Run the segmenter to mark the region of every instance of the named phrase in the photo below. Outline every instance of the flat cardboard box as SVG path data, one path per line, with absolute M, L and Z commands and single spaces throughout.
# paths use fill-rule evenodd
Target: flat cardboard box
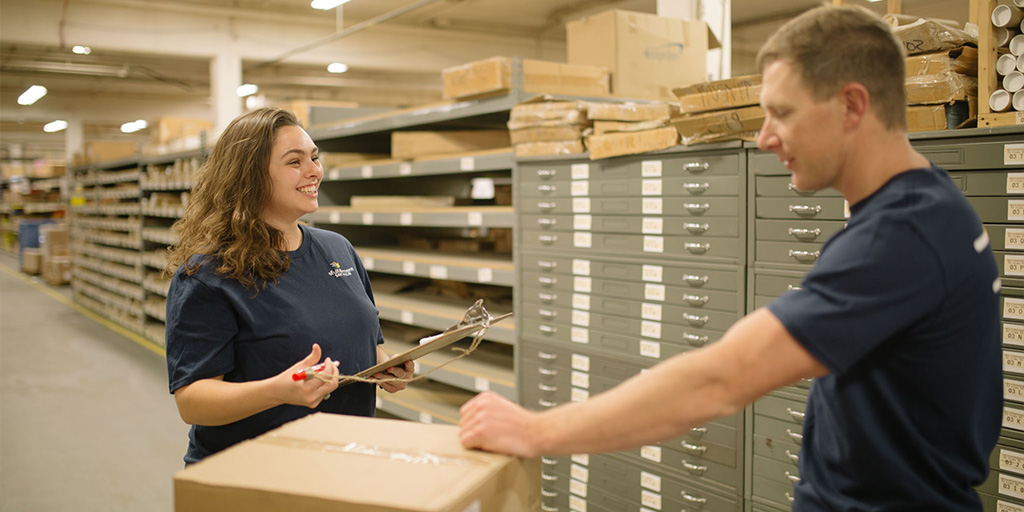
M 610 78 L 608 69 L 601 67 L 585 65 L 576 65 L 522 58 L 523 86 L 524 92 L 532 93 L 586 96 L 608 96 L 610 89 Z M 509 91 L 512 86 L 512 59 L 508 57 L 494 57 L 487 59 L 449 68 L 442 71 L 443 95 L 444 99 L 470 97 L 488 94 L 497 94 Z
M 508 130 L 469 130 L 467 131 L 396 131 L 391 133 L 391 155 L 393 159 L 406 160 L 431 155 L 464 153 L 499 148 L 508 148 L 511 144 Z
M 976 48 L 963 46 L 952 49 L 911 56 L 905 59 L 905 73 L 907 77 L 922 75 L 931 75 L 946 72 L 952 72 L 972 76 L 977 76 L 978 70 L 978 52 Z
M 157 145 L 168 144 L 174 141 L 191 137 L 199 137 L 203 132 L 212 130 L 213 125 L 211 121 L 206 119 L 192 118 L 168 117 L 163 117 L 154 122 L 149 125 L 151 133 L 151 143 Z
M 301 125 L 306 129 L 310 129 L 313 122 L 313 114 L 312 109 L 315 107 L 325 107 L 341 109 L 347 108 L 354 109 L 359 107 L 358 102 L 346 101 L 324 101 L 320 100 L 316 101 L 306 100 L 289 100 L 275 105 L 278 107 L 293 112 L 299 120 Z
M 707 77 L 707 50 L 720 46 L 705 22 L 662 17 L 651 14 L 614 9 L 567 23 L 567 61 L 571 64 L 591 65 L 607 68 L 612 74 L 611 94 L 618 97 L 652 99 L 675 101 L 672 89 L 705 81 Z
M 742 108 L 688 115 L 673 119 L 672 124 L 678 131 L 683 144 L 688 145 L 719 140 L 728 140 L 732 138 L 749 138 L 750 134 L 760 129 L 765 119 L 765 112 L 760 106 L 740 107 Z
M 57 286 L 69 283 L 71 276 L 71 260 L 69 256 L 50 256 L 44 254 L 42 258 L 42 276 L 49 284 Z
M 963 101 L 950 104 L 926 105 L 913 105 L 907 107 L 908 132 L 937 131 L 956 128 L 971 116 L 969 105 Z
M 567 125 L 562 125 L 558 126 L 534 127 L 510 130 L 511 143 L 518 144 L 528 142 L 557 141 L 562 141 L 582 138 L 583 129 L 579 126 Z
M 180 512 L 278 512 L 285 510 L 360 512 L 406 512 L 531 511 L 540 509 L 540 460 L 530 460 L 464 449 L 459 442 L 456 426 L 316 413 L 220 452 L 174 474 L 175 511 Z
M 580 138 L 575 140 L 559 141 L 533 142 L 521 143 L 514 146 L 515 155 L 520 157 L 539 156 L 566 155 L 584 153 L 583 141 Z
M 667 120 L 651 120 L 647 121 L 595 121 L 593 128 L 593 135 L 602 135 L 607 133 L 624 132 L 631 132 L 651 130 L 662 127 L 667 125 Z
M 91 141 L 84 144 L 84 158 L 87 163 L 99 163 L 112 161 L 139 155 L 139 149 L 135 142 L 119 141 Z
M 23 248 L 21 254 L 21 271 L 25 273 L 34 275 L 40 273 L 42 268 L 42 254 L 40 249 L 36 248 Z
M 894 28 L 893 32 L 899 40 L 903 42 L 906 49 L 907 55 L 913 55 L 950 49 L 969 44 L 978 45 L 977 37 L 956 28 L 947 26 L 939 22 L 925 18 L 921 18 L 912 23 Z
M 760 100 L 761 82 L 761 75 L 749 75 L 730 79 L 702 83 L 672 90 L 679 102 L 680 110 L 684 113 L 695 113 L 758 105 Z
M 908 105 L 951 103 L 955 101 L 967 101 L 969 96 L 978 96 L 978 80 L 974 77 L 952 72 L 943 72 L 937 74 L 908 77 L 905 82 Z
M 680 112 L 672 105 L 660 102 L 646 103 L 637 103 L 627 102 L 623 103 L 587 102 L 587 115 L 590 120 L 625 121 L 635 121 L 666 120 Z
M 614 133 L 588 137 L 587 143 L 591 159 L 599 159 L 623 155 L 636 154 L 665 149 L 678 145 L 679 137 L 675 128 L 670 126 L 647 131 Z

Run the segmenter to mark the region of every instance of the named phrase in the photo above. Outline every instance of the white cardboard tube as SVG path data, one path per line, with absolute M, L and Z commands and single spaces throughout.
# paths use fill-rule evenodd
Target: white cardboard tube
M 989 106 L 993 112 L 1002 112 L 1006 110 L 1010 107 L 1011 99 L 1011 94 L 1002 89 L 997 89 L 989 96 Z
M 1020 55 L 1024 54 L 1024 35 L 1018 34 L 1012 38 L 1008 44 L 1011 53 L 1015 55 Z
M 1012 105 L 1014 110 L 1020 112 L 1024 112 L 1024 90 L 1013 93 L 1012 99 Z
M 997 5 L 993 10 L 991 16 L 992 23 L 997 27 L 1008 27 L 1020 24 L 1024 18 L 1024 14 L 1020 8 L 1007 5 Z
M 1003 54 L 996 60 L 996 71 L 1001 76 L 1005 76 L 1016 69 L 1017 59 L 1013 54 Z
M 1005 90 L 1010 93 L 1014 93 L 1023 89 L 1024 89 L 1024 73 L 1014 70 L 1014 71 L 1006 75 L 1003 79 L 1002 83 Z

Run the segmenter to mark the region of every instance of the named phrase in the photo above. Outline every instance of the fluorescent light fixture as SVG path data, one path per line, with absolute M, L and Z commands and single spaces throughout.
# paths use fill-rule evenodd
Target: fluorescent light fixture
M 69 123 L 65 120 L 56 120 L 46 124 L 43 128 L 44 132 L 51 133 L 58 132 L 67 128 Z
M 124 133 L 133 133 L 146 128 L 149 124 L 144 120 L 138 120 L 122 124 L 120 129 Z
M 72 52 L 79 55 L 87 55 L 91 54 L 91 48 L 86 46 L 76 45 L 72 47 Z
M 21 105 L 31 105 L 47 94 L 47 89 L 40 85 L 33 85 L 20 95 L 17 101 Z
M 348 65 L 343 63 L 336 62 L 328 65 L 327 70 L 331 73 L 343 73 L 349 70 Z
M 312 0 L 310 6 L 316 9 L 325 10 L 329 10 L 337 7 L 351 0 Z
M 243 84 L 236 89 L 237 96 L 244 97 L 249 96 L 254 94 L 258 92 L 258 86 L 254 84 Z

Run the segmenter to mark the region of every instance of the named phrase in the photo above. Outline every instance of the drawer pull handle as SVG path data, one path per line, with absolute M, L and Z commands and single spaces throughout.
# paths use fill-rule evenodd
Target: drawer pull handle
M 554 210 L 557 206 L 557 202 L 538 202 L 537 205 L 539 210 L 545 211 L 549 211 Z
M 707 503 L 707 498 L 696 497 L 689 494 L 685 491 L 681 491 L 682 499 L 687 502 L 690 503 L 702 505 Z
M 705 182 L 706 183 L 684 183 L 683 188 L 692 194 L 701 194 L 709 189 L 710 184 Z
M 797 444 L 802 443 L 803 438 L 802 434 L 801 434 L 794 432 L 790 429 L 786 429 L 786 433 L 794 442 L 799 443 Z
M 788 252 L 789 256 L 801 262 L 813 262 L 817 260 L 820 255 L 820 251 L 799 251 L 789 250 Z
M 551 218 L 542 217 L 537 220 L 538 225 L 542 227 L 551 227 L 557 225 L 557 219 Z
M 557 359 L 558 358 L 557 354 L 556 354 L 540 351 L 537 352 L 539 358 L 544 359 L 542 360 L 552 361 Z
M 683 461 L 683 467 L 687 470 L 691 472 L 704 474 L 708 471 L 708 466 L 703 466 L 692 464 L 686 461 Z
M 708 432 L 708 431 L 707 427 L 695 427 L 690 429 L 690 433 L 693 434 L 697 436 L 702 436 Z
M 709 318 L 707 315 L 703 316 L 692 315 L 684 313 L 682 316 L 689 324 L 698 327 L 702 327 L 708 322 Z
M 538 283 L 545 287 L 550 287 L 558 283 L 558 279 L 556 278 L 543 276 L 538 278 Z
M 543 504 L 541 504 L 541 510 L 544 512 L 559 512 L 559 508 L 555 507 L 551 507 Z M 551 497 L 557 496 L 557 493 L 552 493 Z M 544 494 L 545 496 L 549 496 L 545 494 Z M 542 493 L 543 495 L 543 490 L 542 489 Z
M 558 189 L 556 185 L 543 184 L 536 187 L 539 192 L 547 194 L 548 193 L 554 192 Z
M 688 452 L 695 455 L 703 454 L 707 452 L 707 446 L 693 444 L 687 443 L 685 440 L 680 442 L 682 448 Z
M 538 373 L 545 376 L 556 376 L 558 375 L 558 371 L 545 368 L 538 368 Z
M 813 382 L 813 379 L 806 378 L 802 378 L 794 384 L 797 385 L 795 386 L 805 389 L 811 388 L 810 387 Z
M 788 228 L 788 234 L 799 240 L 813 240 L 820 236 L 821 232 L 819 228 L 812 229 L 796 228 Z
M 542 244 L 549 245 L 556 243 L 558 239 L 558 235 L 541 235 L 537 238 Z
M 688 333 L 683 333 L 683 339 L 688 342 L 692 346 L 698 347 L 704 345 L 708 342 L 709 338 L 708 336 L 695 335 Z
M 558 298 L 557 294 L 538 293 L 538 299 L 546 303 L 550 303 L 556 301 Z
M 546 457 L 541 457 L 541 460 L 542 464 L 547 465 L 557 465 L 558 463 L 559 462 L 555 459 L 550 458 Z
M 786 500 L 791 503 L 795 501 L 795 499 L 791 493 L 787 492 L 786 491 L 785 496 Z
M 821 212 L 822 208 L 820 205 L 811 206 L 805 205 L 789 205 L 789 211 L 803 217 L 812 217 L 816 215 Z
M 683 165 L 683 170 L 693 173 L 703 172 L 709 169 L 710 164 L 706 162 L 691 162 Z
M 798 464 L 799 460 L 799 455 L 795 454 L 794 454 L 789 450 L 785 450 L 785 455 L 795 463 Z
M 555 386 L 551 386 L 540 383 L 538 383 L 538 389 L 545 392 L 557 392 L 558 388 Z
M 787 291 L 799 290 L 803 289 L 800 287 L 789 284 L 788 286 L 787 284 Z
M 700 215 L 706 212 L 710 208 L 710 204 L 706 203 L 702 204 L 696 203 L 684 203 L 684 208 L 692 214 L 696 215 Z
M 700 307 L 704 306 L 708 302 L 709 298 L 708 296 L 698 296 L 694 295 L 684 294 L 683 299 L 690 305 Z
M 699 287 L 707 283 L 710 277 L 706 276 L 702 276 L 685 274 L 682 279 L 688 284 L 692 286 Z
M 703 254 L 710 250 L 710 244 L 706 243 L 703 244 L 699 243 L 685 243 L 684 248 L 688 251 L 694 254 Z
M 553 334 L 557 333 L 558 329 L 555 327 L 550 326 L 546 325 L 541 325 L 540 327 L 539 325 L 539 329 L 542 333 L 549 334 Z
M 542 270 L 551 270 L 557 268 L 558 265 L 556 261 L 540 260 L 537 265 Z
M 814 195 L 817 191 L 809 190 L 803 190 L 797 189 L 795 185 L 791 183 L 787 183 L 787 189 L 800 195 L 806 196 L 810 196 Z
M 548 408 L 556 407 L 558 404 L 558 402 L 549 401 L 542 399 L 538 399 L 538 404 L 543 407 Z
M 554 475 L 550 475 L 546 473 L 542 472 L 541 475 L 542 479 L 546 481 L 553 482 L 557 481 L 558 480 L 558 476 Z
M 786 412 L 794 419 L 798 421 L 803 422 L 805 417 L 805 413 L 803 412 L 797 411 L 787 407 Z
M 542 488 L 541 491 L 542 496 L 550 498 L 555 497 L 557 497 L 559 493 L 555 491 L 552 491 L 545 489 Z M 553 509 L 548 509 L 551 510 L 557 510 L 557 508 Z
M 684 228 L 691 233 L 696 234 L 701 234 L 707 232 L 710 227 L 709 224 L 685 223 Z
M 799 483 L 800 479 L 798 476 L 792 474 L 788 471 L 786 471 L 785 474 L 786 478 L 793 482 L 794 483 Z
M 557 174 L 557 170 L 553 169 L 537 169 L 537 176 L 543 179 L 548 179 L 553 177 Z
M 540 309 L 539 307 L 538 312 L 539 315 L 546 319 L 553 319 L 557 316 L 557 312 L 551 310 L 545 309 Z

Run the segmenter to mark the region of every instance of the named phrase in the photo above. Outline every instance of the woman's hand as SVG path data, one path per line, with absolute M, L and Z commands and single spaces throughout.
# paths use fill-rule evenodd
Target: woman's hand
M 373 379 L 378 379 L 399 378 L 404 379 L 413 377 L 415 373 L 415 365 L 414 361 L 407 361 L 403 365 L 390 367 L 384 372 L 380 372 L 373 375 Z M 401 381 L 379 382 L 378 384 L 381 388 L 390 393 L 394 393 L 407 388 L 408 382 Z M 385 362 L 390 358 L 378 344 L 377 349 L 377 357 L 378 363 Z
M 338 386 L 338 361 L 332 361 L 329 357 L 324 360 L 323 369 L 318 372 L 316 376 L 308 376 L 306 380 L 297 382 L 293 380 L 292 375 L 297 372 L 317 365 L 321 356 L 321 347 L 314 342 L 310 354 L 277 376 L 275 380 L 280 381 L 281 399 L 283 403 L 315 408 L 333 392 Z

